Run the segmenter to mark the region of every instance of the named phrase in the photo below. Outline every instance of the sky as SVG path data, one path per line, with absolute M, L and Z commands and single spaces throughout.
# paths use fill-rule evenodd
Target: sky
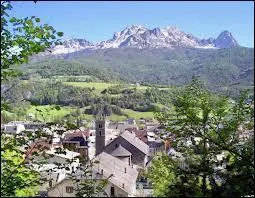
M 56 1 L 40 1 L 36 3 L 30 2 L 19 2 L 13 2 L 13 7 L 11 14 L 17 17 L 38 16 L 43 23 L 47 23 L 51 25 L 58 31 L 64 32 L 65 38 L 83 38 L 91 42 L 96 42 L 111 39 L 114 33 L 122 30 L 129 25 L 141 25 L 148 28 L 175 26 L 180 30 L 185 32 L 190 33 L 199 38 L 207 38 L 211 37 L 216 38 L 222 31 L 227 30 L 231 32 L 240 45 L 247 47 L 254 47 L 254 1 L 210 1 L 192 1 L 187 2 L 181 1 L 177 2 L 171 1 L 128 1 L 124 2 L 118 1 Z

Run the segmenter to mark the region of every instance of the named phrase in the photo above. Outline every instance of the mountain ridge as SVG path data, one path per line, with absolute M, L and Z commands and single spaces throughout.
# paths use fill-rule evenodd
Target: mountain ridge
M 216 38 L 200 39 L 196 37 L 189 33 L 186 33 L 173 26 L 169 26 L 165 28 L 160 28 L 158 27 L 150 29 L 139 25 L 133 25 L 125 27 L 122 31 L 114 33 L 112 38 L 105 41 L 101 41 L 96 43 L 92 43 L 85 39 L 72 39 L 66 40 L 60 45 L 56 46 L 51 50 L 54 55 L 62 54 L 66 54 L 80 51 L 85 50 L 92 50 L 114 48 L 136 48 L 140 49 L 147 48 L 176 48 L 180 47 L 187 48 L 215 49 L 238 47 L 240 46 L 236 40 L 233 36 L 229 31 L 225 30 L 219 34 L 220 35 Z M 46 52 L 42 55 L 48 55 Z

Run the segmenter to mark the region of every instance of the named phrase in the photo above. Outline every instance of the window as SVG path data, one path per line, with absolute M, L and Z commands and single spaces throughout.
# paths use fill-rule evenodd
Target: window
M 118 145 L 118 144 L 115 145 L 117 149 Z
M 66 186 L 66 193 L 73 193 L 74 188 L 71 186 Z
M 111 196 L 114 196 L 115 194 L 115 192 L 114 187 L 111 187 Z
M 125 169 L 125 174 L 126 172 L 126 167 Z
M 49 186 L 51 189 L 52 185 L 52 180 L 50 180 L 49 182 Z
M 40 197 L 48 197 L 48 192 L 46 191 L 40 191 L 39 193 Z
M 99 134 L 101 137 L 102 135 L 102 131 L 100 129 Z
M 97 126 L 101 129 L 102 128 L 102 124 L 100 124 Z

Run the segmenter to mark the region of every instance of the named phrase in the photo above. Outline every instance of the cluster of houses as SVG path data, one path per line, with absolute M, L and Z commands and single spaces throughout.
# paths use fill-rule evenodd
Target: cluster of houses
M 63 127 L 50 128 L 39 122 L 23 121 L 15 121 L 1 125 L 1 131 L 7 134 L 17 134 L 24 135 L 28 132 L 36 132 L 40 128 L 53 137 L 52 139 L 42 138 L 38 139 L 30 143 L 30 147 L 26 151 L 27 156 L 34 152 L 40 153 L 35 158 L 33 155 L 33 162 L 28 156 L 26 164 L 39 172 L 44 182 L 40 188 L 40 197 L 75 197 L 77 193 L 78 184 L 91 180 L 96 181 L 107 179 L 108 183 L 102 190 L 92 196 L 124 197 L 137 196 L 142 197 L 151 196 L 152 190 L 149 182 L 141 173 L 146 170 L 151 164 L 151 162 L 158 152 L 164 152 L 173 157 L 183 158 L 181 153 L 176 152 L 171 146 L 171 142 L 175 141 L 174 136 L 161 127 L 157 122 L 141 120 L 145 126 L 142 129 L 138 127 L 135 120 L 131 119 L 121 122 L 111 122 L 103 117 L 101 117 L 91 123 L 91 127 L 65 131 Z M 243 130 L 241 126 L 238 132 L 240 140 L 245 140 L 254 134 L 254 130 L 249 131 Z M 46 162 L 39 166 L 34 161 L 42 160 L 46 158 Z M 187 168 L 184 158 L 180 164 L 181 168 Z M 88 168 L 91 171 L 91 175 L 86 175 L 84 170 Z M 55 133 L 55 131 L 64 131 L 62 134 Z M 222 158 L 225 154 L 221 154 L 217 157 Z M 194 141 L 201 141 L 197 137 Z M 224 169 L 224 167 L 217 167 L 217 169 Z
M 121 197 L 136 196 L 150 196 L 152 191 L 149 187 L 149 182 L 140 173 L 147 169 L 156 153 L 166 151 L 167 143 L 156 134 L 159 124 L 155 122 L 145 122 L 145 128 L 139 129 L 134 119 L 130 119 L 124 122 L 113 123 L 102 117 L 93 122 L 91 129 L 82 128 L 66 131 L 60 135 L 56 133 L 52 134 L 54 139 L 41 138 L 32 143 L 26 153 L 30 154 L 36 152 L 43 154 L 32 158 L 35 160 L 41 160 L 46 156 L 47 162 L 40 166 L 27 160 L 27 165 L 40 172 L 41 176 L 45 181 L 40 190 L 40 196 L 59 197 L 74 197 L 77 192 L 77 184 L 74 182 L 73 177 L 81 182 L 89 179 L 83 175 L 81 170 L 89 164 L 91 164 L 90 168 L 92 172 L 90 179 L 98 180 L 106 179 L 109 181 L 101 192 L 93 196 L 117 196 Z M 40 123 L 27 121 L 21 122 L 16 121 L 1 126 L 2 131 L 8 134 L 21 134 L 27 131 L 36 131 L 38 128 L 42 128 L 49 133 L 53 131 Z

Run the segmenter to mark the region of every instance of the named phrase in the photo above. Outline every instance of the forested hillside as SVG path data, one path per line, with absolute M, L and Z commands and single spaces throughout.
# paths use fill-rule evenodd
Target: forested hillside
M 215 91 L 225 91 L 229 90 L 234 91 L 241 88 L 251 88 L 254 80 L 254 50 L 251 48 L 237 47 L 239 48 L 219 49 L 191 49 L 185 48 L 169 49 L 165 48 L 157 49 L 137 49 L 133 48 L 117 49 L 110 49 L 90 51 L 82 51 L 60 56 L 59 54 L 57 59 L 51 56 L 52 60 L 41 60 L 38 62 L 34 61 L 26 67 L 36 72 L 43 76 L 58 75 L 92 75 L 97 78 L 104 81 L 109 81 L 122 80 L 127 82 L 147 84 L 175 85 L 179 86 L 185 84 L 190 81 L 193 75 L 199 76 L 206 86 Z M 38 57 L 41 59 L 45 59 L 46 57 Z

